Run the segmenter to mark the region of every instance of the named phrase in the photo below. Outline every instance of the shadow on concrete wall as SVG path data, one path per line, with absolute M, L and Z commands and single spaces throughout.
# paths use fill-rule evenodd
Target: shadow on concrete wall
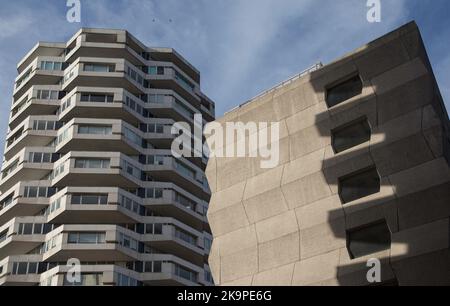
M 380 259 L 383 285 L 411 285 L 420 284 L 429 285 L 450 284 L 450 253 L 448 249 L 434 249 L 433 241 L 422 247 L 429 248 L 429 253 L 417 253 L 417 243 L 427 243 L 414 236 L 425 235 L 426 228 L 420 229 L 422 225 L 443 220 L 448 223 L 450 212 L 450 182 L 438 184 L 417 192 L 409 193 L 408 189 L 411 184 L 405 184 L 397 179 L 391 179 L 398 173 L 431 162 L 444 156 L 450 162 L 450 136 L 449 120 L 418 30 L 413 30 L 402 40 L 409 53 L 411 62 L 419 59 L 427 69 L 428 73 L 403 85 L 396 87 L 382 95 L 378 95 L 378 88 L 372 82 L 373 76 L 368 68 L 377 69 L 377 56 L 388 57 L 390 50 L 386 47 L 380 47 L 380 40 L 369 44 L 367 48 L 376 47 L 367 58 L 372 58 L 375 63 L 367 63 L 361 58 L 359 64 L 354 64 L 358 59 L 353 58 L 329 65 L 311 74 L 311 83 L 318 96 L 325 98 L 325 90 L 327 83 L 335 81 L 352 69 L 361 76 L 363 83 L 363 97 L 352 99 L 316 115 L 315 121 L 321 137 L 332 138 L 331 130 L 359 118 L 366 118 L 372 129 L 370 145 L 363 144 L 324 159 L 322 169 L 326 181 L 332 190 L 339 190 L 339 178 L 369 167 L 375 166 L 380 177 L 380 192 L 343 205 L 339 208 L 328 212 L 328 223 L 336 238 L 348 241 L 347 237 L 350 230 L 385 221 L 391 233 L 391 248 L 385 251 L 359 258 L 346 260 L 342 253 L 337 272 L 339 285 L 369 285 L 366 276 L 368 271 L 367 260 L 372 257 Z M 424 123 L 427 120 L 439 120 L 441 124 L 431 126 L 428 130 Z M 389 66 L 390 58 L 382 58 L 379 66 Z M 369 72 L 359 69 L 361 64 L 367 65 Z M 397 139 L 392 139 L 390 133 L 398 133 Z M 390 123 L 399 125 L 391 129 L 387 128 Z M 428 118 L 433 112 L 438 118 Z M 441 171 L 449 171 L 445 169 L 437 169 L 436 175 Z M 412 40 L 409 45 L 405 43 L 406 39 Z M 387 71 L 398 66 L 393 64 Z

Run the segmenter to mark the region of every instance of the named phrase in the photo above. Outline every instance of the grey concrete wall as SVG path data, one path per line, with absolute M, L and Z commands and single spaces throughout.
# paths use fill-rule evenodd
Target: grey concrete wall
M 213 193 L 208 216 L 214 239 L 209 261 L 216 284 L 223 285 L 368 285 L 366 261 L 370 258 L 379 258 L 382 265 L 382 280 L 386 282 L 395 281 L 400 285 L 422 285 L 450 284 L 450 253 L 449 249 L 450 209 L 449 132 L 448 117 L 432 72 L 417 26 L 410 23 L 324 67 L 225 115 L 218 123 L 260 121 L 281 122 L 280 165 L 273 169 L 260 169 L 258 158 L 216 158 L 210 160 L 206 172 Z M 391 233 L 391 245 L 388 250 L 351 260 L 347 247 L 346 231 L 385 219 Z M 380 192 L 343 205 L 338 194 L 338 178 L 369 166 L 375 166 L 381 179 Z M 372 133 L 369 141 L 338 154 L 331 147 L 331 130 L 363 116 L 367 117 Z M 363 82 L 362 94 L 329 109 L 324 99 L 327 86 L 348 76 L 358 72 Z

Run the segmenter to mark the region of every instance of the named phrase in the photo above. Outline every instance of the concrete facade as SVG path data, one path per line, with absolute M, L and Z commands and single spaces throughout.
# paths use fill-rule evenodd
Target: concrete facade
M 171 144 L 175 136 L 170 133 L 174 122 L 183 121 L 193 126 L 194 113 L 201 113 L 205 123 L 214 120 L 215 106 L 200 90 L 200 73 L 174 50 L 165 48 L 148 48 L 124 30 L 82 29 L 66 43 L 38 43 L 19 64 L 4 155 L 0 185 L 0 285 L 72 285 L 66 278 L 68 258 L 80 260 L 82 277 L 78 285 L 213 285 L 207 259 L 212 238 L 206 217 L 210 192 L 204 173 L 206 158 L 172 158 Z
M 225 285 L 369 285 L 366 275 L 369 269 L 366 264 L 370 258 L 378 258 L 381 264 L 381 285 L 450 285 L 450 170 L 450 131 L 449 120 L 417 26 L 414 21 L 368 44 L 332 63 L 289 82 L 230 112 L 217 121 L 223 125 L 227 122 L 280 122 L 280 164 L 274 169 L 260 169 L 258 158 L 211 158 L 206 171 L 212 193 L 208 217 L 214 238 L 209 262 L 216 284 Z M 370 138 L 336 154 L 333 145 L 334 132 L 361 118 L 370 126 Z M 342 201 L 347 176 L 355 177 L 367 169 L 376 169 L 378 190 L 349 201 Z M 353 76 L 358 76 L 362 83 L 360 92 L 334 106 L 328 106 L 332 90 Z M 364 230 L 380 222 L 389 232 L 388 245 L 364 254 L 376 237 L 367 234 Z M 350 185 L 350 193 L 357 195 L 362 184 Z M 354 256 L 350 253 L 363 250 L 363 256 Z

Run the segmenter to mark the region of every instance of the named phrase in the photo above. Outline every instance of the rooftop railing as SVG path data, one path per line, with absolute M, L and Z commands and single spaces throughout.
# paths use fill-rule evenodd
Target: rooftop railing
M 248 104 L 268 94 L 273 92 L 278 89 L 283 87 L 304 76 L 323 67 L 323 65 L 320 61 L 312 66 L 306 69 L 292 77 L 284 81 L 265 91 L 261 93 L 242 104 L 236 107 L 225 113 L 226 114 L 227 114 Z

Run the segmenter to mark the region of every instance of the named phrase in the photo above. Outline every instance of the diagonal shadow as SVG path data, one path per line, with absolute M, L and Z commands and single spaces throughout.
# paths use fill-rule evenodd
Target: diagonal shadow
M 361 93 L 316 115 L 315 123 L 321 137 L 327 139 L 333 139 L 339 129 L 360 120 L 368 123 L 370 127 L 370 140 L 359 143 L 354 139 L 356 145 L 339 153 L 329 152 L 323 161 L 322 172 L 331 189 L 339 194 L 342 204 L 341 208 L 328 211 L 328 224 L 336 239 L 346 240 L 347 254 L 341 252 L 337 272 L 338 284 L 343 285 L 369 285 L 366 276 L 368 271 L 367 260 L 373 257 L 380 259 L 382 285 L 450 285 L 449 217 L 450 213 L 450 184 L 448 178 L 450 155 L 450 128 L 449 119 L 417 26 L 413 22 L 367 45 L 356 53 L 310 74 L 310 82 L 321 103 L 326 103 L 327 89 L 330 84 L 336 84 L 352 75 L 359 75 L 362 81 Z M 356 195 L 353 201 L 345 202 L 346 179 L 368 169 L 375 169 L 379 179 L 379 188 L 362 197 Z M 380 246 L 373 235 L 368 234 L 367 229 L 376 227 L 379 223 L 389 230 L 388 245 Z M 406 59 L 399 61 L 396 48 L 403 48 L 407 53 Z M 351 185 L 350 194 L 362 186 L 360 181 Z M 417 67 L 423 67 L 427 71 L 418 72 Z M 359 250 L 359 256 L 354 256 L 355 250 Z M 415 74 L 411 79 L 402 79 Z

